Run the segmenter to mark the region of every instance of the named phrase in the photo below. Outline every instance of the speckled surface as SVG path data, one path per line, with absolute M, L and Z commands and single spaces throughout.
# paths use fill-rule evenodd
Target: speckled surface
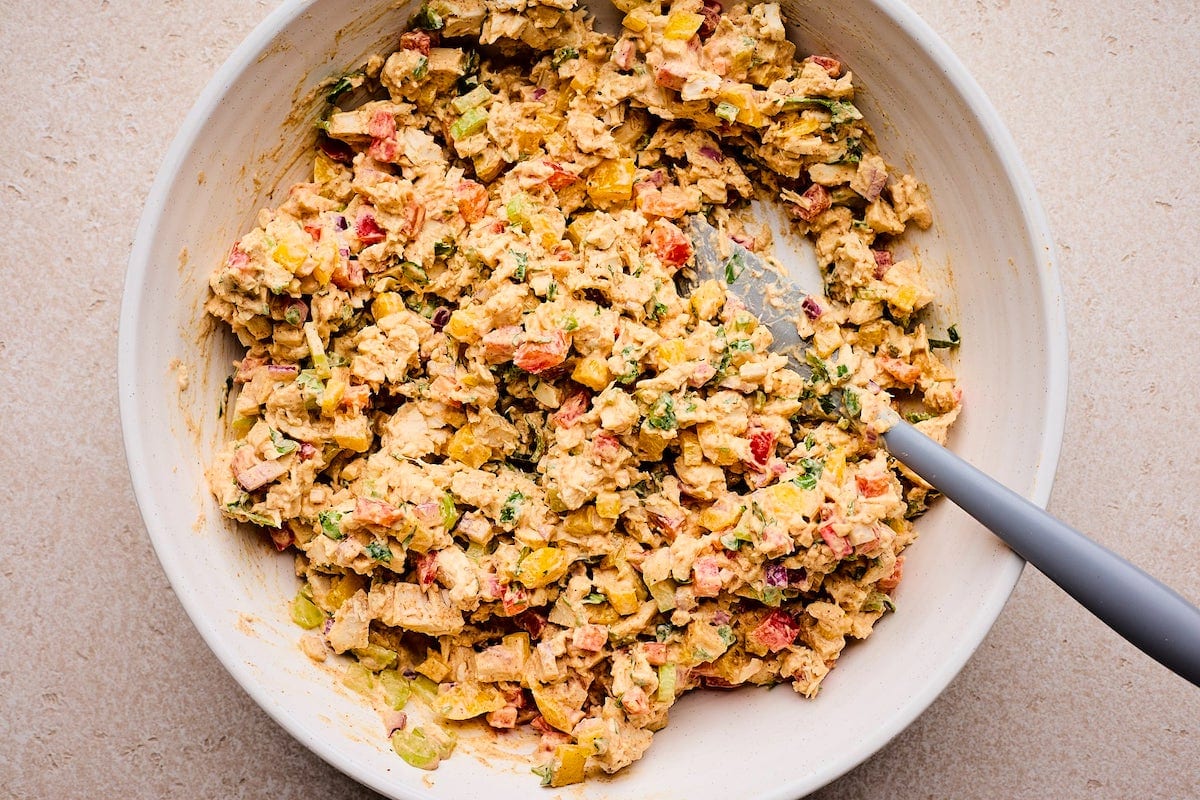
M 171 138 L 200 89 L 243 36 L 277 4 L 247 0 L 0 1 L 0 42 L 4 42 L 0 112 L 0 262 L 14 285 L 0 297 L 0 433 L 6 489 L 0 493 L 0 615 L 6 622 L 0 653 L 0 798 L 346 797 L 371 795 L 311 755 L 261 712 L 225 673 L 187 620 L 157 563 L 135 507 L 121 449 L 115 386 L 117 320 L 125 263 L 142 200 Z M 915 7 L 961 57 L 997 106 L 1028 163 L 1058 242 L 1072 346 L 1070 410 L 1052 510 L 1200 603 L 1199 399 L 1194 365 L 1200 333 L 1200 261 L 1195 254 L 1200 148 L 1200 16 L 1191 2 L 991 0 L 970 3 L 916 0 Z M 1200 798 L 1200 692 L 1115 637 L 1037 573 L 1028 569 L 991 634 L 943 697 L 877 756 L 816 795 L 820 798 Z

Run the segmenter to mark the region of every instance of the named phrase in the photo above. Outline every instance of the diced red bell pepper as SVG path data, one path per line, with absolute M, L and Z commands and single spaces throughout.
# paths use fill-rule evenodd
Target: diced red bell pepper
M 400 49 L 419 51 L 423 56 L 428 56 L 433 43 L 433 39 L 429 32 L 422 31 L 410 31 L 401 35 L 399 42 Z
M 551 175 L 547 178 L 547 185 L 556 192 L 579 181 L 580 177 L 576 174 L 567 170 L 557 163 L 552 161 L 547 163 L 553 171 Z
M 751 632 L 751 638 L 760 643 L 773 653 L 781 651 L 791 645 L 795 640 L 801 629 L 799 623 L 789 614 L 780 609 L 775 609 Z
M 759 466 L 765 467 L 774 451 L 776 439 L 776 435 L 773 431 L 758 429 L 752 432 L 749 438 L 751 453 L 755 463 Z
M 376 244 L 386 239 L 386 233 L 378 224 L 374 216 L 368 213 L 359 217 L 356 223 L 356 233 L 361 243 L 365 246 Z
M 573 394 L 568 397 L 553 416 L 554 421 L 557 426 L 565 428 L 572 427 L 576 422 L 587 410 L 589 403 L 588 393 L 580 391 Z
M 355 518 L 362 522 L 388 527 L 393 526 L 402 519 L 402 512 L 391 504 L 384 501 L 360 497 L 356 499 L 356 505 L 354 513 Z
M 693 249 L 689 239 L 676 225 L 661 219 L 655 226 L 650 235 L 650 243 L 660 261 L 669 268 L 676 268 L 682 266 L 692 257 Z
M 853 547 L 847 538 L 839 535 L 831 525 L 824 525 L 819 530 L 820 535 L 825 542 L 832 550 L 836 558 L 841 559 L 849 555 L 853 552 Z
M 800 197 L 800 201 L 791 205 L 795 214 L 807 222 L 812 222 L 822 213 L 831 207 L 831 196 L 827 189 L 819 184 L 813 184 Z
M 905 556 L 901 555 L 896 558 L 894 567 L 891 575 L 878 581 L 877 586 L 881 591 L 890 592 L 896 589 L 902 579 Z
M 455 199 L 461 215 L 469 223 L 477 222 L 484 217 L 487 211 L 489 199 L 487 190 L 483 185 L 471 180 L 463 180 L 456 187 L 454 191 Z
M 419 584 L 423 587 L 428 587 L 432 585 L 436 578 L 437 572 L 437 562 L 438 552 L 433 552 L 417 555 L 414 560 L 417 579 Z
M 560 365 L 565 361 L 570 345 L 563 331 L 557 330 L 548 335 L 529 339 L 519 345 L 515 351 L 513 361 L 516 366 L 527 372 L 536 374 Z
M 838 77 L 842 71 L 842 66 L 840 61 L 834 58 L 825 56 L 813 55 L 808 60 L 820 66 L 832 77 Z

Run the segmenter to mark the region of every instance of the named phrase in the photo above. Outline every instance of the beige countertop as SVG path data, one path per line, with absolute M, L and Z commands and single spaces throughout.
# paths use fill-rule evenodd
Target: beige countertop
M 278 3 L 250 0 L 8 0 L 0 4 L 0 39 L 4 44 L 0 112 L 0 263 L 15 285 L 0 298 L 0 426 L 7 490 L 1 492 L 0 613 L 6 624 L 0 652 L 0 798 L 341 797 L 370 795 L 305 750 L 255 706 L 218 664 L 186 618 L 153 554 L 130 490 L 118 424 L 115 374 L 117 321 L 125 264 L 142 201 L 170 140 L 203 85 L 246 33 Z M 1190 0 L 1126 3 L 1111 0 L 916 0 L 917 11 L 951 44 L 998 107 L 1028 163 L 1059 247 L 1071 342 L 1070 412 L 1051 509 L 1200 603 L 1199 384 L 1195 367 L 1200 336 L 1200 260 L 1195 253 L 1200 204 L 1200 16 Z M 1033 570 L 1026 571 L 993 631 L 943 697 L 878 755 L 815 796 L 822 798 L 1200 798 L 1200 692 L 1124 643 Z

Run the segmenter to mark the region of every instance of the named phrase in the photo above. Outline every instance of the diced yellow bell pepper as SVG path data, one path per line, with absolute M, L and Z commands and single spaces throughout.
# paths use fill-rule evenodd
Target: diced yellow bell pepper
M 673 11 L 668 15 L 664 33 L 664 38 L 684 41 L 688 40 L 698 32 L 705 19 L 704 15 L 695 13 L 679 11 Z
M 595 86 L 596 82 L 596 73 L 593 67 L 588 63 L 584 61 L 577 69 L 571 80 L 571 87 L 578 92 L 585 92 Z
M 699 466 L 704 462 L 703 450 L 699 443 L 697 436 L 692 431 L 688 431 L 680 436 L 680 445 L 683 462 L 685 466 Z
M 723 531 L 733 527 L 738 522 L 744 510 L 742 506 L 722 503 L 718 503 L 710 506 L 700 513 L 697 521 L 704 528 L 710 531 Z
M 563 550 L 556 547 L 548 546 L 534 550 L 521 560 L 516 571 L 516 579 L 529 588 L 539 588 L 555 582 L 565 574 L 570 563 L 569 558 Z
M 917 292 L 915 288 L 908 285 L 899 287 L 889 300 L 889 304 L 904 314 L 908 314 L 912 312 L 917 298 Z
M 306 249 L 294 242 L 281 241 L 271 251 L 271 258 L 292 273 L 296 272 L 304 262 L 308 254 Z
M 385 318 L 393 314 L 403 311 L 406 307 L 402 296 L 396 292 L 385 292 L 378 295 L 371 305 L 371 310 L 373 318 L 377 321 Z
M 787 127 L 784 132 L 785 135 L 797 137 L 806 136 L 816 132 L 821 129 L 821 124 L 818 120 L 810 118 L 803 118 L 794 124 Z
M 736 107 L 738 111 L 735 121 L 754 127 L 763 127 L 770 121 L 759 109 L 758 95 L 752 87 L 743 83 L 722 88 L 718 94 L 718 100 Z
M 619 518 L 621 512 L 622 506 L 620 495 L 616 492 L 608 491 L 604 491 L 598 493 L 595 501 L 597 512 L 602 518 L 609 519 L 615 519 Z
M 348 384 L 342 375 L 334 375 L 327 382 L 321 396 L 320 404 L 322 415 L 327 416 L 333 415 L 343 397 Z
M 644 4 L 644 0 L 613 0 L 613 5 L 619 10 L 623 12 L 629 12 Z
M 584 781 L 586 760 L 593 751 L 591 747 L 577 744 L 562 744 L 555 747 L 554 753 L 550 765 L 550 774 L 549 786 L 554 787 L 562 787 Z
M 724 303 L 725 297 L 725 292 L 718 281 L 714 280 L 702 281 L 693 291 L 690 297 L 690 302 L 693 312 L 698 320 L 708 320 L 714 317 L 720 310 Z
M 805 489 L 792 482 L 784 482 L 772 486 L 764 490 L 764 504 L 767 508 L 768 512 L 782 519 L 786 519 L 797 513 L 810 519 L 815 516 L 823 499 L 823 494 L 818 491 Z
M 587 191 L 590 198 L 595 202 L 602 205 L 629 200 L 632 196 L 633 182 L 635 171 L 635 164 L 633 158 L 619 158 L 604 161 L 592 171 L 587 180 Z
M 339 256 L 336 245 L 330 239 L 319 244 L 314 254 L 315 263 L 311 274 L 317 280 L 319 285 L 323 287 L 328 285 L 336 268 Z
M 349 573 L 333 578 L 331 587 L 325 598 L 325 610 L 332 612 L 337 610 L 364 585 L 362 577 L 356 573 Z
M 600 717 L 590 717 L 580 721 L 573 730 L 578 745 L 586 748 L 593 754 L 599 752 L 602 743 L 609 735 L 608 727 Z
M 350 429 L 340 432 L 335 430 L 334 439 L 339 446 L 356 452 L 366 452 L 370 447 L 373 441 L 373 436 L 369 425 L 357 425 Z
M 558 697 L 552 692 L 542 687 L 533 687 L 531 691 L 537 708 L 546 722 L 555 728 L 566 733 L 570 733 L 573 723 L 572 716 L 569 709 L 563 700 Z
M 495 686 L 466 681 L 457 683 L 440 685 L 434 709 L 443 717 L 452 720 L 464 720 L 479 716 L 504 707 L 506 700 Z
M 424 675 L 433 681 L 439 683 L 447 678 L 450 673 L 450 669 L 449 665 L 445 659 L 439 652 L 432 650 L 428 650 L 426 659 L 414 669 L 418 673 Z
M 610 589 L 607 596 L 610 604 L 616 612 L 622 616 L 629 616 L 639 610 L 641 603 L 634 586 L 631 581 L 620 583 Z
M 543 247 L 549 250 L 555 247 L 561 240 L 563 232 L 553 224 L 551 217 L 546 214 L 536 214 L 529 220 L 529 229 L 532 237 L 541 243 Z
M 323 153 L 318 152 L 315 158 L 313 174 L 315 183 L 324 184 L 336 178 L 339 174 L 337 166 L 330 158 Z
M 675 366 L 686 361 L 685 343 L 677 338 L 660 343 L 656 349 L 656 355 L 660 368 Z
M 466 425 L 454 433 L 447 447 L 447 454 L 452 458 L 473 468 L 478 469 L 491 458 L 492 454 L 491 448 L 478 442 L 471 425 Z
M 572 380 L 598 392 L 604 390 L 608 385 L 611 379 L 610 373 L 605 359 L 595 356 L 588 356 L 579 361 L 572 373 Z
M 846 463 L 844 452 L 839 449 L 829 455 L 826 459 L 822 474 L 831 477 L 835 483 L 840 484 L 844 478 Z
M 453 312 L 444 329 L 448 335 L 458 340 L 469 344 L 476 341 L 481 337 L 480 328 L 483 318 L 483 311 L 475 305 L 458 309 Z
M 636 33 L 645 31 L 649 26 L 653 17 L 657 16 L 648 7 L 639 7 L 632 10 L 623 18 L 622 25 L 629 30 Z

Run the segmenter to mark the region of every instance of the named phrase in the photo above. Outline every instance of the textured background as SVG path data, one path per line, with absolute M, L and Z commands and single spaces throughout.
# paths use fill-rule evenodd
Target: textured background
M 277 4 L 250 0 L 0 0 L 0 210 L 0 268 L 15 281 L 0 297 L 0 436 L 7 489 L 0 491 L 0 616 L 6 623 L 0 653 L 0 798 L 336 797 L 371 796 L 288 738 L 229 678 L 190 625 L 156 561 L 131 496 L 120 441 L 115 385 L 117 317 L 125 263 L 141 204 L 169 142 L 204 83 L 245 34 Z M 916 0 L 915 7 L 965 61 L 1011 128 L 1047 209 L 1059 249 L 1072 345 L 1070 411 L 1052 510 L 1200 603 L 1200 465 L 1195 456 L 1200 405 L 1194 361 L 1200 330 L 1200 273 L 1194 243 L 1200 203 L 1199 17 L 1191 0 L 1131 3 L 1073 0 Z M 819 798 L 1200 798 L 1200 692 L 1129 647 L 1032 570 L 1027 570 L 992 633 L 943 697 L 879 755 L 818 794 Z

